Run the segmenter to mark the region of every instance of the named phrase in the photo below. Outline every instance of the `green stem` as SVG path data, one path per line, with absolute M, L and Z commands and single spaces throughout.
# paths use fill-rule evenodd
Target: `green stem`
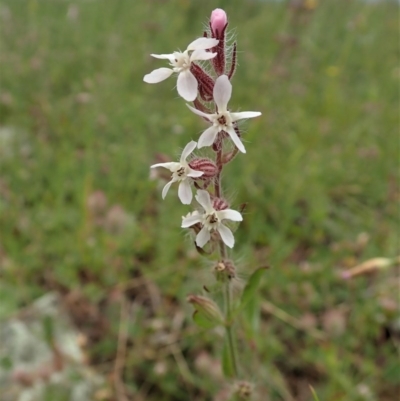
M 238 365 L 237 360 L 235 343 L 232 328 L 232 305 L 231 288 L 231 284 L 228 278 L 224 284 L 225 288 L 224 289 L 225 297 L 224 295 L 225 305 L 225 317 L 226 339 L 227 343 L 234 374 L 237 379 L 238 375 Z
M 224 303 L 225 321 L 226 339 L 229 353 L 234 375 L 234 377 L 238 378 L 238 366 L 236 354 L 236 350 L 234 338 L 232 328 L 232 306 L 231 287 L 231 283 L 230 278 L 226 276 L 224 284 Z M 215 182 L 214 188 L 215 192 L 215 196 L 221 197 L 222 193 L 221 182 L 220 178 L 222 169 L 224 164 L 222 150 L 217 151 L 217 165 L 219 169 Z M 221 239 L 219 245 L 220 257 L 223 262 L 227 257 L 227 250 L 225 245 Z

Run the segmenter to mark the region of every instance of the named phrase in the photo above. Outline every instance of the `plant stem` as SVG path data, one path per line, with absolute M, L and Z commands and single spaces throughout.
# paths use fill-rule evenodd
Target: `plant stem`
M 235 343 L 232 328 L 232 306 L 231 287 L 231 283 L 230 278 L 226 275 L 224 285 L 224 304 L 225 322 L 226 338 L 230 359 L 232 366 L 234 377 L 238 378 L 238 368 Z M 214 189 L 215 193 L 215 196 L 220 197 L 222 196 L 221 180 L 220 179 L 222 170 L 224 165 L 224 159 L 223 155 L 222 150 L 217 151 L 217 164 L 219 171 L 215 181 Z M 220 256 L 223 262 L 227 257 L 227 250 L 224 242 L 220 239 L 219 244 Z
M 231 289 L 231 285 L 229 277 L 224 284 L 225 317 L 226 339 L 227 343 L 234 374 L 234 377 L 238 378 L 238 368 L 235 343 L 232 328 L 232 306 Z

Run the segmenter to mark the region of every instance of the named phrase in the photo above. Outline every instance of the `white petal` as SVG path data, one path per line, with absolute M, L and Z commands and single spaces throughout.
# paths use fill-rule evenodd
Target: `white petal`
M 203 60 L 208 60 L 213 58 L 218 54 L 216 53 L 208 52 L 204 50 L 197 49 L 192 53 L 190 57 L 190 61 Z
M 231 127 L 227 129 L 227 131 L 230 137 L 234 143 L 235 145 L 242 153 L 246 153 L 245 147 L 244 146 L 237 134 L 235 130 Z
M 193 215 L 183 218 L 181 227 L 183 228 L 187 228 L 192 226 L 197 223 L 201 222 L 201 215 Z
M 237 221 L 242 221 L 243 219 L 242 214 L 237 211 L 230 209 L 226 209 L 217 212 L 217 217 L 221 220 L 228 219 L 226 220 Z
M 172 75 L 173 71 L 172 69 L 166 68 L 159 68 L 144 76 L 143 81 L 147 83 L 151 83 L 151 84 L 160 82 L 166 79 Z
M 193 194 L 192 196 L 192 191 L 189 183 L 188 180 L 184 180 L 179 184 L 178 193 L 179 198 L 183 204 L 190 204 L 192 200 Z
M 162 191 L 162 197 L 164 200 L 166 196 L 170 187 L 175 180 L 172 179 L 172 180 L 167 183 L 164 187 Z
M 203 132 L 199 139 L 198 144 L 198 148 L 201 148 L 205 146 L 211 146 L 214 142 L 218 133 L 219 132 L 218 127 L 212 126 L 207 129 L 207 130 Z
M 198 84 L 196 79 L 192 73 L 188 70 L 180 72 L 178 77 L 177 84 L 177 88 L 179 95 L 187 101 L 191 101 L 195 100 L 197 96 L 197 92 Z
M 216 46 L 219 42 L 219 40 L 210 38 L 206 38 L 202 37 L 195 40 L 188 45 L 187 50 L 205 49 L 209 49 Z
M 171 171 L 172 172 L 176 171 L 180 166 L 180 163 L 172 162 L 168 162 L 166 163 L 158 163 L 150 166 L 150 168 L 154 168 L 161 167 L 165 168 Z
M 214 210 L 211 203 L 210 195 L 207 191 L 203 190 L 198 190 L 196 195 L 196 199 L 198 202 L 204 209 L 207 213 Z
M 189 177 L 195 178 L 200 177 L 204 174 L 204 172 L 196 170 L 190 169 L 190 172 L 186 175 Z
M 217 230 L 219 233 L 223 241 L 228 247 L 233 248 L 234 244 L 234 237 L 230 229 L 224 225 L 223 224 L 219 224 Z
M 167 59 L 171 61 L 172 60 L 174 60 L 174 54 L 151 54 L 152 57 L 159 59 Z
M 222 75 L 218 77 L 215 83 L 213 91 L 213 96 L 219 112 L 227 112 L 227 105 L 231 97 L 232 91 L 232 86 L 227 76 L 226 75 Z
M 204 226 L 201 230 L 197 235 L 196 238 L 196 242 L 197 246 L 202 248 L 210 239 L 210 233 L 206 227 Z
M 195 108 L 194 108 L 187 104 L 187 106 L 190 110 L 196 114 L 209 120 L 211 119 L 212 115 L 208 114 L 205 113 Z
M 232 119 L 232 121 L 236 121 L 238 120 L 252 118 L 257 117 L 261 115 L 261 112 L 238 112 L 236 113 L 230 113 L 230 115 Z
M 182 152 L 180 160 L 181 164 L 183 164 L 186 160 L 188 156 L 192 153 L 195 148 L 196 148 L 197 144 L 195 141 L 190 141 L 185 147 Z

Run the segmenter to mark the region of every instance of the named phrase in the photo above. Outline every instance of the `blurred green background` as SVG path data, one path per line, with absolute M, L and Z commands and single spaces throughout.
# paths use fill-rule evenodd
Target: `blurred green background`
M 222 6 L 228 13 L 231 31 L 237 36 L 239 67 L 233 81 L 232 109 L 257 110 L 264 114 L 246 125 L 245 143 L 247 151 L 227 167 L 222 181 L 234 208 L 247 201 L 245 218 L 235 235 L 237 243 L 232 254 L 243 278 L 260 265 L 271 264 L 260 291 L 262 316 L 258 333 L 238 324 L 243 370 L 255 384 L 261 400 L 311 400 L 310 384 L 322 400 L 393 400 L 400 390 L 398 351 L 400 328 L 398 305 L 399 282 L 395 267 L 343 280 L 342 273 L 364 261 L 377 257 L 394 258 L 398 252 L 398 133 L 399 123 L 398 4 L 394 2 L 315 0 L 272 2 L 265 1 L 115 0 L 1 0 L 0 5 L 1 42 L 0 153 L 0 319 L 5 319 L 47 291 L 59 291 L 74 321 L 86 337 L 89 363 L 112 380 L 120 321 L 121 294 L 127 295 L 129 307 L 124 317 L 129 338 L 122 375 L 125 389 L 133 400 L 224 400 L 224 388 L 218 363 L 222 339 L 219 333 L 202 331 L 191 322 L 191 308 L 184 299 L 212 282 L 211 263 L 198 255 L 180 226 L 181 216 L 191 210 L 178 202 L 175 189 L 162 202 L 160 189 L 164 183 L 149 179 L 149 167 L 160 153 L 174 159 L 191 139 L 196 140 L 205 124 L 188 111 L 174 89 L 174 78 L 153 86 L 143 83 L 143 75 L 164 64 L 148 55 L 181 49 L 201 34 L 212 9 Z M 96 399 L 118 400 L 106 392 Z

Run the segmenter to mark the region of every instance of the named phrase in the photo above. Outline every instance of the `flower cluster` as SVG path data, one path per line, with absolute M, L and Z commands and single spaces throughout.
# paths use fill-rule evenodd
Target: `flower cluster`
M 178 162 L 158 163 L 151 166 L 151 168 L 161 167 L 171 171 L 171 178 L 161 191 L 164 199 L 172 184 L 179 181 L 178 196 L 182 204 L 190 205 L 193 199 L 192 187 L 197 191 L 195 197 L 199 208 L 182 218 L 182 228 L 192 228 L 196 234 L 196 244 L 200 249 L 210 241 L 221 241 L 231 249 L 234 245 L 234 238 L 231 229 L 225 224 L 229 221 L 237 222 L 242 221 L 242 214 L 230 208 L 223 196 L 220 181 L 222 168 L 235 157 L 238 152 L 246 153 L 242 140 L 242 132 L 237 121 L 260 116 L 261 112 L 231 112 L 228 106 L 232 93 L 231 80 L 236 69 L 237 60 L 236 53 L 236 42 L 231 46 L 226 45 L 226 33 L 228 22 L 226 13 L 219 8 L 212 12 L 208 30 L 203 36 L 191 42 L 183 52 L 177 51 L 170 54 L 150 54 L 154 58 L 168 60 L 170 68 L 159 68 L 144 76 L 144 81 L 153 84 L 161 82 L 177 73 L 177 92 L 185 100 L 194 104 L 187 106 L 192 112 L 203 118 L 208 125 L 197 141 L 191 141 L 185 147 Z M 192 155 L 196 148 L 200 148 L 209 147 L 214 157 L 203 157 Z

